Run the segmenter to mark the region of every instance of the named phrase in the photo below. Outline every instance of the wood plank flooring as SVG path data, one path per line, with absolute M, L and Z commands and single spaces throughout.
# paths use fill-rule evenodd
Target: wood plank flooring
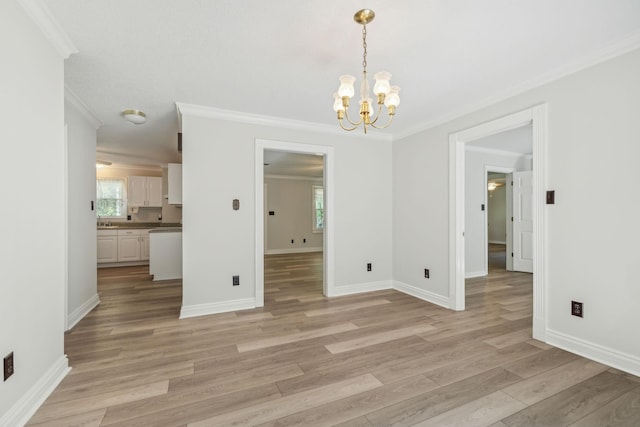
M 102 303 L 65 336 L 65 349 L 73 369 L 28 424 L 35 426 L 362 426 L 640 426 L 640 379 L 531 339 L 532 286 L 530 274 L 505 272 L 501 247 L 490 250 L 490 276 L 467 281 L 467 312 L 453 312 L 392 290 L 328 299 L 322 296 L 322 258 L 320 253 L 268 256 L 265 260 L 265 304 L 263 308 L 189 319 L 178 320 L 181 302 L 181 281 L 151 282 L 147 267 L 99 269 L 99 291 Z

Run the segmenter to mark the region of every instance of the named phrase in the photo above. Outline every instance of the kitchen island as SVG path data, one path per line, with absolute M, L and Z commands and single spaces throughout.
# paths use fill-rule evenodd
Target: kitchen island
M 165 227 L 149 230 L 150 253 L 149 262 L 149 274 L 153 276 L 153 280 L 170 280 L 182 278 L 182 227 Z

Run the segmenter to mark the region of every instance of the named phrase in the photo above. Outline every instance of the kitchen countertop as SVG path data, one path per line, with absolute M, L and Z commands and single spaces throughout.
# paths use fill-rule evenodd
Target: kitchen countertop
M 121 223 L 115 222 L 108 226 L 97 226 L 97 230 L 107 230 L 130 229 L 163 229 L 165 228 L 180 229 L 181 231 L 182 225 L 178 223 L 139 223 L 126 222 Z
M 149 233 L 163 233 L 178 232 L 182 232 L 182 227 L 164 227 L 160 228 L 155 228 L 150 230 Z

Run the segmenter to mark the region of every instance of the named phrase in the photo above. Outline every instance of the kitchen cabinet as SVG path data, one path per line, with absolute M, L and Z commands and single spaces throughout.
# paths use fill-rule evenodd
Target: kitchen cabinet
M 150 246 L 149 233 L 148 235 L 149 230 L 142 230 L 140 237 L 141 246 L 140 251 L 141 256 L 140 257 L 141 260 L 149 260 L 150 258 Z
M 98 230 L 97 237 L 97 263 L 103 263 L 118 262 L 118 235 L 116 230 Z
M 149 245 L 148 234 L 149 230 L 132 229 L 130 230 L 118 230 L 118 248 L 117 261 L 122 262 L 148 260 L 149 258 Z
M 182 203 L 182 164 L 178 164 L 168 163 L 168 204 L 181 205 Z
M 128 190 L 127 199 L 129 207 L 162 207 L 162 177 L 156 177 L 130 176 L 128 179 Z

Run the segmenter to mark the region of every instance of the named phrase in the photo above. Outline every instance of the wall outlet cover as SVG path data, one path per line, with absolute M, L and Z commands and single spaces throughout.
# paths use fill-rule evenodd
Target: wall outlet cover
M 583 302 L 571 301 L 571 314 L 574 316 L 581 317 L 582 319 L 583 315 Z
M 4 381 L 8 381 L 6 380 L 13 375 L 14 371 L 14 353 L 12 352 L 5 357 L 4 358 Z

